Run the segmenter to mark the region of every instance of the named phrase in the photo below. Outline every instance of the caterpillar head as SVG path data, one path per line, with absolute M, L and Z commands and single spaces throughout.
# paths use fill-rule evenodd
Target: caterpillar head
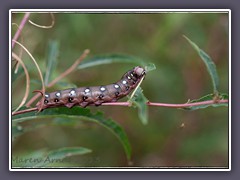
M 145 76 L 146 72 L 144 68 L 140 66 L 136 66 L 138 67 L 135 67 L 133 71 L 134 71 L 134 72 L 138 77 L 142 77 Z

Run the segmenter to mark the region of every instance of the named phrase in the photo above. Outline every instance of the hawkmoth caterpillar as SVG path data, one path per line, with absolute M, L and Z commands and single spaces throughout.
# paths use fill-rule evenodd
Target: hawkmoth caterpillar
M 43 95 L 44 101 L 40 100 L 36 105 L 36 106 L 40 111 L 49 107 L 53 107 L 64 106 L 70 108 L 77 105 L 84 107 L 94 104 L 94 105 L 98 106 L 105 102 L 114 102 L 124 97 L 130 93 L 139 83 L 141 79 L 145 76 L 146 72 L 143 67 L 138 66 L 125 73 L 120 80 L 112 84 L 103 86 L 104 85 L 98 86 L 74 88 L 56 91 L 50 93 L 46 93 Z

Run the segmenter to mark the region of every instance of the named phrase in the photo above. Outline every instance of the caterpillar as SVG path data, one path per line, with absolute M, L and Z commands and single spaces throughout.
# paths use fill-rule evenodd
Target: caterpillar
M 122 98 L 129 94 L 139 83 L 141 79 L 145 77 L 146 72 L 143 67 L 137 66 L 125 73 L 120 80 L 112 84 L 103 86 L 104 85 L 98 86 L 74 88 L 56 91 L 50 93 L 46 93 L 43 95 L 44 101 L 40 100 L 36 105 L 39 111 L 40 111 L 49 107 L 65 106 L 69 108 L 78 105 L 84 108 L 89 105 L 94 105 L 98 106 L 105 102 L 115 102 L 121 98 Z

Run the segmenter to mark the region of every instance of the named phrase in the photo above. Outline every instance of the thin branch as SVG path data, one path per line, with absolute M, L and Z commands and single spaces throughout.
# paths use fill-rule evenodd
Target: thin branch
M 159 106 L 163 107 L 176 108 L 182 108 L 196 106 L 204 105 L 217 104 L 221 104 L 230 102 L 227 100 L 218 100 L 217 102 L 214 100 L 207 100 L 209 101 L 196 102 L 192 103 L 178 104 L 172 104 L 162 103 L 148 102 L 146 103 L 150 106 Z
M 47 87 L 51 87 L 60 80 L 67 76 L 69 74 L 74 70 L 76 69 L 76 68 L 83 59 L 89 54 L 90 50 L 88 49 L 86 49 L 80 57 L 80 58 L 76 60 L 74 64 L 64 72 L 51 82 L 47 85 Z
M 151 106 L 166 107 L 171 108 L 181 108 L 195 106 L 206 105 L 213 104 L 217 104 L 228 103 L 228 100 L 218 100 L 217 102 L 214 100 L 209 100 L 207 101 L 198 102 L 192 103 L 176 104 L 163 103 L 149 102 L 145 103 L 149 106 Z M 131 106 L 132 103 L 128 102 L 110 102 L 108 103 L 104 103 L 101 105 L 112 106 Z
M 180 108 L 196 106 L 202 105 L 217 104 L 227 103 L 230 101 L 226 100 L 218 100 L 217 102 L 213 100 L 210 100 L 206 101 L 192 103 L 176 104 L 161 103 L 151 102 L 149 102 L 145 103 L 149 106 L 167 107 L 170 108 Z M 110 102 L 108 103 L 103 103 L 100 105 L 107 106 L 131 106 L 132 103 L 128 102 Z M 25 113 L 39 110 L 35 107 L 35 108 L 26 109 L 24 110 L 18 111 L 14 113 L 12 113 L 13 116 L 16 115 Z M 94 105 L 93 103 L 92 105 Z
M 12 116 L 16 115 L 30 112 L 34 111 L 38 111 L 38 108 L 36 107 L 32 108 L 26 109 L 25 110 L 21 110 L 16 112 L 12 112 Z
M 39 93 L 37 94 L 35 94 L 26 104 L 27 107 L 30 107 L 33 102 L 42 95 Z
M 14 48 L 15 44 L 15 43 L 18 39 L 22 31 L 22 30 L 26 23 L 30 15 L 30 13 L 25 13 L 25 14 L 19 26 L 19 27 L 12 40 L 13 40 L 12 43 L 12 48 Z
M 73 65 L 64 72 L 61 74 L 55 79 L 47 85 L 48 88 L 52 87 L 55 84 L 60 80 L 67 76 L 69 74 L 74 70 L 76 69 L 76 68 L 83 59 L 87 56 L 90 51 L 87 49 L 86 49 L 81 56 L 77 59 Z M 29 100 L 26 105 L 27 107 L 31 107 L 30 106 L 35 100 L 41 96 L 41 95 L 42 94 L 38 93 Z

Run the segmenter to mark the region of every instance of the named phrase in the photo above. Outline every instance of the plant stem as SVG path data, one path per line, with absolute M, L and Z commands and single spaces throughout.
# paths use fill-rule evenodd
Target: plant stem
M 38 107 L 33 107 L 35 108 L 31 108 L 23 110 L 22 110 L 15 112 L 12 113 L 12 116 L 16 115 L 30 112 L 39 110 L 36 108 Z
M 149 106 L 167 107 L 170 108 L 181 108 L 193 106 L 205 105 L 214 104 L 228 103 L 228 100 L 220 100 L 216 102 L 217 101 L 212 100 L 208 100 L 208 101 L 197 102 L 193 103 L 175 104 L 162 103 L 150 102 L 145 103 Z M 110 102 L 108 103 L 102 103 L 102 105 L 107 106 L 131 106 L 131 103 L 127 102 Z M 36 107 L 34 108 L 32 108 L 19 111 L 12 113 L 12 116 L 29 112 L 35 111 L 39 110 Z
M 76 60 L 74 64 L 64 72 L 61 74 L 55 79 L 47 85 L 47 87 L 51 87 L 57 82 L 65 77 L 69 74 L 74 70 L 76 69 L 76 68 L 89 53 L 91 51 L 88 49 L 86 49 L 80 57 L 80 58 Z
M 208 100 L 208 101 L 197 102 L 193 103 L 177 104 L 171 104 L 163 103 L 147 102 L 148 105 L 153 106 L 169 107 L 170 108 L 181 108 L 195 106 L 205 105 L 214 104 L 228 103 L 228 100 L 220 100 L 216 102 L 217 101 L 212 100 Z
M 25 13 L 25 14 L 19 26 L 19 27 L 16 32 L 12 40 L 13 40 L 12 43 L 12 48 L 14 48 L 15 44 L 15 40 L 16 42 L 19 37 L 22 31 L 22 30 L 26 23 L 30 15 L 30 13 Z

